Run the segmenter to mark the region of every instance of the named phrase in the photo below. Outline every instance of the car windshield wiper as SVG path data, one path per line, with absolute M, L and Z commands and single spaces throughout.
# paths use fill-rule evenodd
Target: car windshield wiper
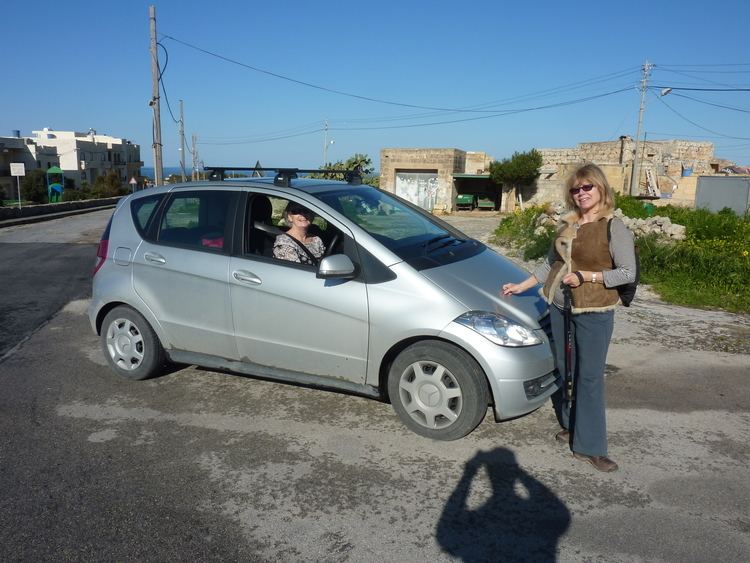
M 452 235 L 448 234 L 444 234 L 433 237 L 422 244 L 425 248 L 425 255 L 431 251 L 451 245 L 457 240 Z

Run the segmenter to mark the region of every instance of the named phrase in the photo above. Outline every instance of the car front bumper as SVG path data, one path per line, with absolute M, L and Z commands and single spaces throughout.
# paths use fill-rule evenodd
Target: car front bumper
M 543 405 L 556 390 L 560 387 L 549 342 L 542 329 L 534 332 L 544 340 L 541 344 L 522 347 L 506 347 L 498 345 L 466 326 L 454 322 L 447 326 L 441 336 L 459 345 L 474 357 L 486 374 L 493 400 L 493 407 L 496 420 L 510 419 L 529 413 Z

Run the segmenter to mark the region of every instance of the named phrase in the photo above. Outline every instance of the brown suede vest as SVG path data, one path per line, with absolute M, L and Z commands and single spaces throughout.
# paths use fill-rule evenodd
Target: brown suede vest
M 579 270 L 600 272 L 612 269 L 612 262 L 607 235 L 608 217 L 603 217 L 595 222 L 582 225 L 578 228 L 574 226 L 577 216 L 573 214 L 564 217 L 554 244 L 556 257 L 546 282 L 542 291 L 548 302 L 552 301 L 554 290 L 568 272 Z M 601 283 L 586 282 L 572 289 L 572 312 L 577 313 L 608 310 L 614 308 L 620 298 L 615 288 L 608 289 Z

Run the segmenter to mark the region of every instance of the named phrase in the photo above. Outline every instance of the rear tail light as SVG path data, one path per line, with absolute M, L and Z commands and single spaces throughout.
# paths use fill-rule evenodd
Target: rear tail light
M 96 274 L 106 261 L 108 252 L 108 247 L 111 224 L 111 217 L 98 245 L 95 265 L 92 273 L 92 277 L 96 275 Z
M 107 257 L 108 245 L 108 239 L 102 239 L 99 243 L 97 250 L 96 256 L 96 260 L 94 268 L 92 273 L 92 277 L 96 274 L 105 262 Z

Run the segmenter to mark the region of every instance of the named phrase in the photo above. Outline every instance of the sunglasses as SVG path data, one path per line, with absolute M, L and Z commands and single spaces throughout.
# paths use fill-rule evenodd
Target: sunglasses
M 312 216 L 313 214 L 312 212 L 304 208 L 300 207 L 291 207 L 288 211 L 289 214 L 296 215 Z
M 586 184 L 579 187 L 571 188 L 570 187 L 569 191 L 571 195 L 575 195 L 579 193 L 582 189 L 584 192 L 588 192 L 592 190 L 595 186 L 592 184 Z

